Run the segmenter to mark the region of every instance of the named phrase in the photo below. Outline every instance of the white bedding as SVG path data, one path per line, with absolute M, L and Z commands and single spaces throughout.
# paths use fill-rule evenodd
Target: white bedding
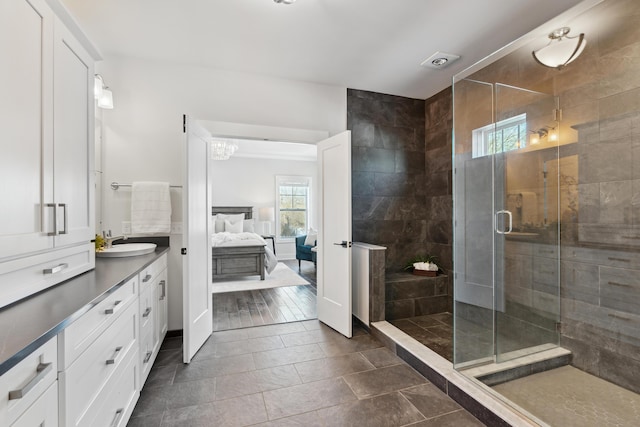
M 213 233 L 211 236 L 211 241 L 212 247 L 228 247 L 251 246 L 265 246 L 265 269 L 269 275 L 275 268 L 278 262 L 276 257 L 272 250 L 268 246 L 263 238 L 259 234 L 248 232 L 237 233 L 223 232 L 218 233 Z

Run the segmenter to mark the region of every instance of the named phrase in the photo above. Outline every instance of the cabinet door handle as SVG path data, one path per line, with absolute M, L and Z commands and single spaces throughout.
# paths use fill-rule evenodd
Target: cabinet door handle
M 123 348 L 124 347 L 120 346 L 115 349 L 115 350 L 112 358 L 106 360 L 106 364 L 109 365 L 115 364 L 118 356 Z
M 162 293 L 159 298 L 159 300 L 164 300 L 166 297 L 166 282 L 165 280 L 161 280 L 158 285 L 162 287 Z
M 24 397 L 51 371 L 53 367 L 52 363 L 39 363 L 36 370 L 36 375 L 22 388 L 17 390 L 9 391 L 9 400 L 13 400 L 20 399 Z
M 55 274 L 60 272 L 69 267 L 67 263 L 63 263 L 56 266 L 57 267 L 47 268 L 43 270 L 43 274 Z
M 118 305 L 123 301 L 119 300 L 117 301 L 115 301 L 113 307 L 105 310 L 105 314 L 113 314 L 116 307 Z
M 144 318 L 148 317 L 152 310 L 152 308 L 151 307 L 147 307 L 145 311 L 142 315 L 143 318 L 144 316 Z
M 57 206 L 63 208 L 63 220 L 64 228 L 63 230 L 58 233 L 60 234 L 68 234 L 68 225 L 67 208 L 67 204 L 65 203 L 61 203 Z
M 143 278 L 142 282 L 145 283 L 149 281 L 152 277 L 152 275 L 148 274 Z
M 52 232 L 48 232 L 46 236 L 54 236 L 58 234 L 57 227 L 57 210 L 56 206 L 58 206 L 54 203 L 46 203 L 44 206 L 47 208 L 53 208 L 53 219 L 54 229 Z
M 144 364 L 148 363 L 152 355 L 152 351 L 148 351 L 145 355 L 143 362 Z
M 124 413 L 124 408 L 121 408 L 116 411 L 115 416 L 110 426 L 111 427 L 117 427 Z

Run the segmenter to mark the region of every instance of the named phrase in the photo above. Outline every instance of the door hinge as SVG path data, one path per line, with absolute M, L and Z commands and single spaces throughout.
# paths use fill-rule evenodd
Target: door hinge
M 181 248 L 181 255 L 187 255 L 187 248 Z
M 187 115 L 183 114 L 183 133 L 186 133 L 186 116 Z
M 554 109 L 553 112 L 553 120 L 556 121 L 562 121 L 562 109 Z

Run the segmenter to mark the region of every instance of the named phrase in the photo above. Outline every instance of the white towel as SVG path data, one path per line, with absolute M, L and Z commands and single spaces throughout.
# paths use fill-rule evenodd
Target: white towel
M 169 183 L 163 182 L 132 182 L 131 210 L 131 230 L 133 234 L 148 233 L 170 233 L 171 229 L 171 204 L 169 187 Z

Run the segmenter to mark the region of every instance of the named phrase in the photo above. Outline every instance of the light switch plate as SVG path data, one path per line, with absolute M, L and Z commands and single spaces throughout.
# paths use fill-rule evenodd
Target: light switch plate
M 182 234 L 183 232 L 183 223 L 181 222 L 172 222 L 171 225 L 171 234 Z

